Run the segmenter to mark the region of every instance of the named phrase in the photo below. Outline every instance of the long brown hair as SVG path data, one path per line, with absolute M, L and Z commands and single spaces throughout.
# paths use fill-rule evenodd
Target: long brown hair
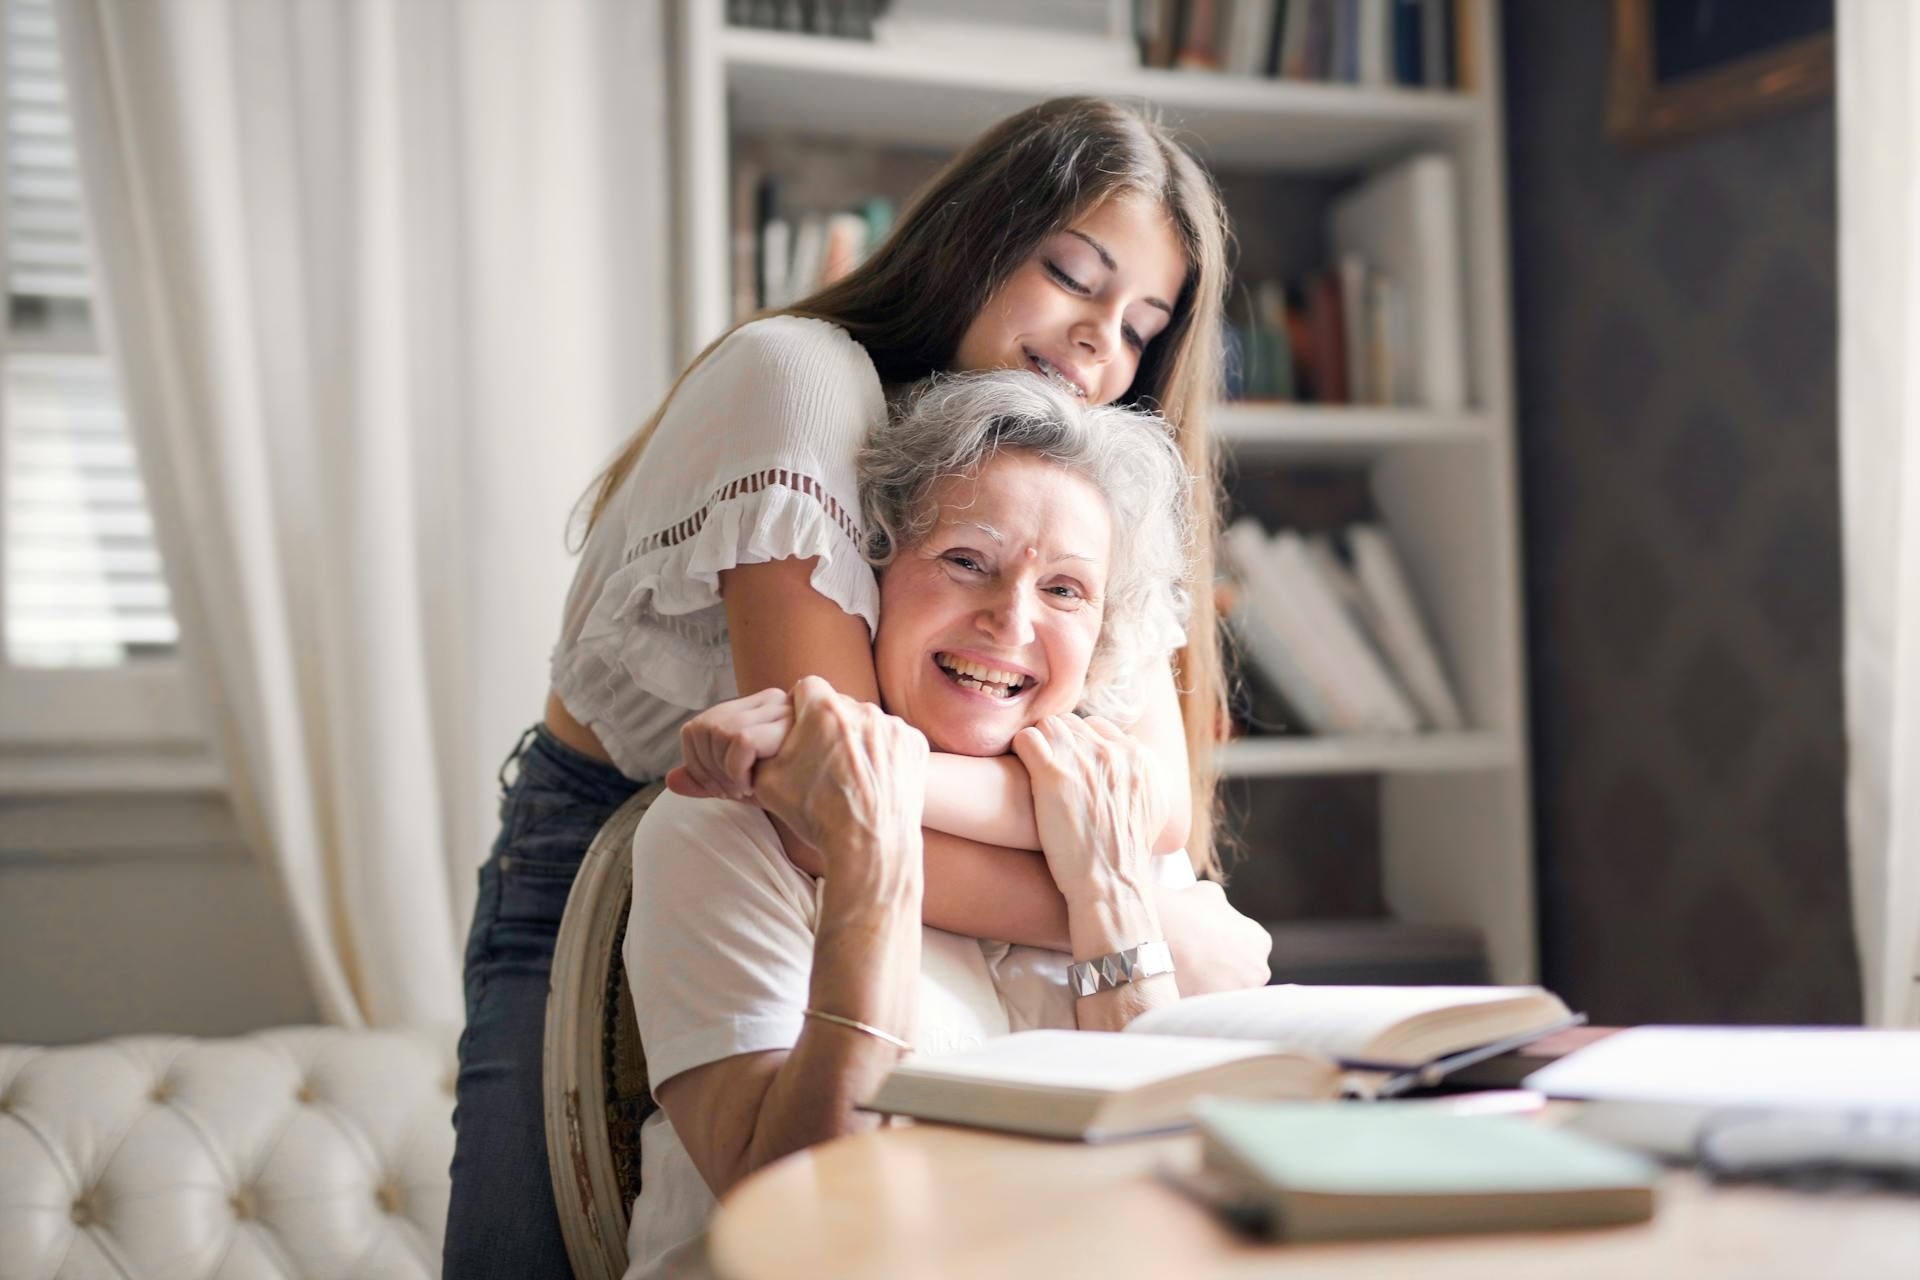
M 1185 252 L 1189 270 L 1170 323 L 1148 347 L 1122 403 L 1154 408 L 1176 426 L 1183 456 L 1198 485 L 1195 505 L 1200 514 L 1193 613 L 1179 668 L 1193 787 L 1193 826 L 1188 849 L 1202 874 L 1219 872 L 1212 834 L 1216 778 L 1213 757 L 1225 700 L 1217 620 L 1212 598 L 1212 538 L 1218 522 L 1217 483 L 1206 418 L 1221 381 L 1221 329 L 1230 240 L 1224 210 L 1210 176 L 1164 125 L 1139 110 L 1104 99 L 1066 96 L 1026 108 L 991 127 L 948 164 L 911 202 L 885 241 L 849 275 L 788 307 L 760 314 L 817 318 L 840 326 L 864 347 L 884 384 L 905 384 L 948 369 L 965 331 L 993 295 L 1042 243 L 1109 199 L 1124 196 L 1152 198 L 1167 213 Z M 686 372 L 590 488 L 589 531 L 632 469 Z M 695 357 L 692 370 L 726 338 L 724 334 Z

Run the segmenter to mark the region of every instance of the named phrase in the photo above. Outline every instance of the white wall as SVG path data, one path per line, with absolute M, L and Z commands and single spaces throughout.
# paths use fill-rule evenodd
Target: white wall
M 134 1031 L 219 1035 L 316 1020 L 316 1010 L 303 978 L 278 888 L 241 842 L 225 800 L 209 796 L 154 798 L 6 798 L 0 801 L 0 1043 L 67 1043 Z

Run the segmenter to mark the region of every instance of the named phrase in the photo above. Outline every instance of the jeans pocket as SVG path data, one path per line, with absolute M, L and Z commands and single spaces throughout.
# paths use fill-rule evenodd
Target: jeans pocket
M 580 863 L 577 849 L 574 857 L 554 859 L 530 856 L 517 849 L 498 858 L 499 904 L 497 919 L 501 925 L 547 928 L 557 933 Z

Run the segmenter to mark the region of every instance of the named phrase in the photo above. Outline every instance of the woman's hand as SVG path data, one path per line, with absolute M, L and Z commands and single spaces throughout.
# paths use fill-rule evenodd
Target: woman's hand
M 664 782 L 672 792 L 693 798 L 753 799 L 755 765 L 778 752 L 793 724 L 792 697 L 785 689 L 767 689 L 751 695 L 722 702 L 694 716 L 681 728 L 682 764 L 669 771 Z
M 1173 956 L 1180 989 L 1184 996 L 1262 986 L 1270 979 L 1268 961 L 1273 939 L 1266 928 L 1233 909 L 1218 883 L 1204 881 L 1156 891 L 1155 899 L 1158 915 Z
M 1118 892 L 1143 893 L 1151 878 L 1152 843 L 1164 822 L 1164 802 L 1150 775 L 1152 764 L 1146 748 L 1103 717 L 1050 716 L 1015 735 L 1012 746 L 1031 778 L 1039 840 L 1057 886 L 1069 904 Z
M 754 769 L 752 799 L 825 857 L 829 899 L 847 892 L 857 901 L 876 896 L 890 897 L 911 889 L 918 911 L 922 813 L 929 748 L 924 734 L 874 705 L 837 693 L 823 678 L 807 676 L 791 692 L 791 725 L 777 751 Z
M 1148 749 L 1103 718 L 1050 717 L 1016 735 L 1013 745 L 1031 777 L 1037 827 L 1050 871 L 1067 902 L 1070 951 L 1075 961 L 1087 961 L 1164 937 L 1153 892 L 1152 844 L 1164 821 L 1160 790 L 1152 784 Z M 1174 974 L 1150 976 L 1076 1000 L 1076 1023 L 1082 1030 L 1118 1030 L 1148 1008 L 1180 998 L 1177 960 Z

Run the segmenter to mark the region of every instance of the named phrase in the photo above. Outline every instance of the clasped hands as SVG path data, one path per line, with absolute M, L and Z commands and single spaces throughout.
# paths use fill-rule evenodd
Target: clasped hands
M 788 692 L 770 689 L 718 705 L 696 716 L 682 729 L 683 765 L 667 775 L 668 788 L 698 798 L 723 797 L 757 804 L 816 849 L 826 852 L 826 842 L 879 827 L 894 836 L 910 814 L 917 829 L 924 796 L 926 743 L 919 731 L 874 706 L 839 694 L 821 678 L 809 676 Z M 1012 747 L 1030 774 L 1040 841 L 1056 884 L 1069 901 L 1119 888 L 1140 891 L 1151 881 L 1150 834 L 1165 824 L 1164 806 L 1150 780 L 1145 750 L 1110 721 L 1056 715 L 1018 733 Z M 892 755 L 905 749 L 907 771 L 895 770 Z
M 680 795 L 754 802 L 823 854 L 829 880 L 855 872 L 843 850 L 849 839 L 871 834 L 897 852 L 878 856 L 891 864 L 910 851 L 917 886 L 920 821 L 926 782 L 928 745 L 917 729 L 869 704 L 835 692 L 824 680 L 809 675 L 788 692 L 774 688 L 719 704 L 693 717 L 682 729 L 683 764 L 667 774 L 666 786 Z M 1043 856 L 1069 907 L 1118 896 L 1147 900 L 1175 956 L 1179 987 L 1187 995 L 1259 985 L 1267 980 L 1268 933 L 1229 906 L 1218 883 L 1155 888 L 1150 842 L 1165 820 L 1148 751 L 1112 722 L 1096 717 L 1054 716 L 1016 734 L 1012 748 L 1028 771 Z M 873 886 L 897 891 L 901 868 L 895 867 Z M 872 854 L 863 854 L 857 879 L 876 873 Z

